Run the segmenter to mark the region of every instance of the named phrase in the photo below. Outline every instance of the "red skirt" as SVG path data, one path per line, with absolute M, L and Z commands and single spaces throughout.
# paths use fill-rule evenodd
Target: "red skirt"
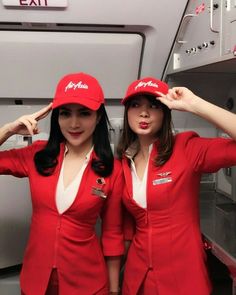
M 45 295 L 59 295 L 59 284 L 57 270 L 55 269 L 53 269 L 51 273 L 49 281 Z M 26 294 L 21 291 L 21 295 L 29 295 L 27 294 Z
M 157 281 L 156 283 L 155 278 L 153 271 L 151 270 L 149 270 L 146 275 L 142 284 L 138 291 L 137 295 L 158 295 Z

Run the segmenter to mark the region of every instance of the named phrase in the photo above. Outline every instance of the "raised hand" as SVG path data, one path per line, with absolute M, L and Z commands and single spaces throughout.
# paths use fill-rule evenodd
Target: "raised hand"
M 37 134 L 39 133 L 38 126 L 38 121 L 44 118 L 48 115 L 51 110 L 52 106 L 52 102 L 50 104 L 38 111 L 32 114 L 22 116 L 16 120 L 12 122 L 7 124 L 9 132 L 13 134 L 27 135 L 31 135 Z
M 192 112 L 196 103 L 200 103 L 202 100 L 201 98 L 197 96 L 191 91 L 187 88 L 183 87 L 174 87 L 170 89 L 169 89 L 168 93 L 165 95 L 159 92 L 160 97 L 156 98 L 161 101 L 164 104 L 170 109 L 173 109 L 183 111 L 187 111 Z

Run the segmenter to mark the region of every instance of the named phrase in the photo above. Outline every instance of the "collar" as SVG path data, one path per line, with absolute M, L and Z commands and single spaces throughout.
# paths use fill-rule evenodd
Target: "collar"
M 133 159 L 137 153 L 139 149 L 139 145 L 140 146 L 138 141 L 136 141 L 132 143 L 128 148 L 125 153 L 125 156 L 132 161 L 133 161 Z M 153 148 L 153 143 L 149 145 L 149 156 Z
M 85 161 L 86 163 L 89 162 L 91 155 L 94 149 L 94 146 L 92 146 L 88 153 L 87 153 L 85 157 Z M 65 156 L 68 152 L 69 149 L 68 148 L 66 144 L 65 145 L 64 156 L 65 158 Z
M 139 147 L 139 143 L 140 142 L 136 141 L 134 142 L 129 146 L 125 152 L 125 156 L 131 160 L 134 158 L 138 151 Z

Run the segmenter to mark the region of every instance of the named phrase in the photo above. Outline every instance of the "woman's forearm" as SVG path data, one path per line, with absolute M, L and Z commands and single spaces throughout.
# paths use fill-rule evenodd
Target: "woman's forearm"
M 7 139 L 13 135 L 9 128 L 7 127 L 10 125 L 6 124 L 0 128 L 0 145 L 2 145 Z
M 195 104 L 193 113 L 205 119 L 209 122 L 213 124 L 217 127 L 221 129 L 225 132 L 231 137 L 235 140 L 236 140 L 236 114 L 230 112 L 207 101 L 200 98 L 199 99 L 199 103 Z
M 222 129 L 225 132 L 235 140 L 236 140 L 236 114 L 230 112 L 226 110 L 203 99 L 192 92 L 192 91 L 185 87 L 174 87 L 169 90 L 167 95 L 160 94 L 159 100 L 171 109 L 190 112 L 204 119 L 213 124 L 218 128 Z

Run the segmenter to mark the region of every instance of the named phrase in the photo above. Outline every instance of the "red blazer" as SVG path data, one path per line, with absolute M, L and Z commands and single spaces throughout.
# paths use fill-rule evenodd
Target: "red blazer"
M 150 156 L 147 180 L 147 209 L 140 207 L 133 198 L 131 173 L 127 158 L 124 158 L 122 163 L 126 182 L 123 202 L 136 221 L 136 231 L 131 244 L 126 262 L 122 295 L 132 295 L 136 294 L 149 269 L 153 270 L 159 295 L 210 295 L 211 287 L 205 265 L 205 254 L 202 241 L 199 220 L 199 189 L 202 172 L 214 172 L 223 167 L 227 167 L 236 164 L 236 141 L 221 138 L 207 139 L 198 137 L 196 133 L 188 132 L 176 135 L 173 153 L 170 159 L 162 167 L 154 167 L 153 160 L 158 152 L 155 144 Z M 144 295 L 154 295 L 150 293 Z
M 58 158 L 58 164 L 53 175 L 46 177 L 39 174 L 36 170 L 33 160 L 35 152 L 41 149 L 45 143 L 41 141 L 25 148 L 0 152 L 0 174 L 7 174 L 19 177 L 28 177 L 30 185 L 33 211 L 29 238 L 23 261 L 23 266 L 20 279 L 22 291 L 27 295 L 44 295 L 52 268 L 56 267 L 58 271 L 61 295 L 75 295 L 108 294 L 108 276 L 104 256 L 114 256 L 123 254 L 123 242 L 121 212 L 121 198 L 124 182 L 121 166 L 119 162 L 115 161 L 113 174 L 105 179 L 105 184 L 98 184 L 97 181 L 100 177 L 94 173 L 89 163 L 83 175 L 76 198 L 73 203 L 63 214 L 59 214 L 56 207 L 55 198 L 56 188 L 64 153 L 64 144 L 61 145 L 60 154 Z M 101 244 L 95 233 L 95 223 L 100 214 L 102 221 L 102 233 Z M 95 188 L 102 189 L 106 198 L 97 195 Z

